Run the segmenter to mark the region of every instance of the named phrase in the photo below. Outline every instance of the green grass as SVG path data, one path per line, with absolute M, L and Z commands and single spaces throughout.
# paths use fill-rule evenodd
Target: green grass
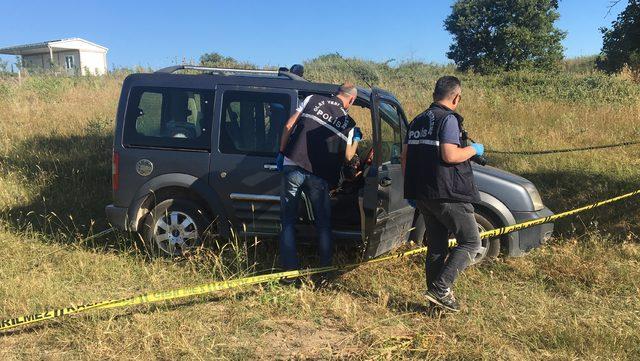
M 4 359 L 381 359 L 637 359 L 640 355 L 640 300 L 639 199 L 633 199 L 559 222 L 553 242 L 518 259 L 499 260 L 467 270 L 455 287 L 465 309 L 458 316 L 424 312 L 422 256 L 349 271 L 330 287 L 318 290 L 306 285 L 299 290 L 273 284 L 228 291 L 190 299 L 80 315 L 25 328 L 0 337 L 0 356 Z M 50 308 L 210 282 L 272 268 L 276 250 L 267 240 L 242 239 L 219 250 L 203 250 L 187 260 L 149 259 L 135 238 L 121 233 L 85 242 L 82 237 L 106 228 L 102 209 L 110 200 L 110 143 L 116 105 L 123 76 L 99 78 L 27 78 L 21 86 L 16 79 L 0 79 L 0 244 L 6 256 L 0 268 L 0 317 L 11 317 Z M 640 138 L 640 86 L 619 77 L 587 72 L 544 74 L 525 72 L 487 76 L 463 74 L 463 112 L 471 135 L 492 149 L 519 150 L 574 147 Z M 531 157 L 491 156 L 491 164 L 532 179 L 541 190 L 545 203 L 557 212 L 639 188 L 640 146 L 606 150 Z M 397 94 L 409 117 L 418 114 L 429 104 L 433 82 L 453 69 L 411 62 L 394 67 L 360 60 L 349 60 L 370 81 Z M 306 71 L 310 79 L 332 82 L 362 81 L 339 59 L 328 57 L 308 61 Z M 366 121 L 359 113 L 358 124 L 365 127 Z

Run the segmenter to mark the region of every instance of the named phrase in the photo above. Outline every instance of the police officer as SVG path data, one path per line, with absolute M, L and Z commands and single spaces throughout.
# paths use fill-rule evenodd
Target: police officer
M 479 202 L 479 194 L 474 181 L 470 158 L 484 153 L 483 145 L 476 143 L 463 147 L 463 118 L 455 112 L 461 100 L 461 82 L 455 76 L 444 76 L 437 80 L 433 96 L 434 101 L 427 110 L 416 117 L 409 126 L 403 149 L 403 167 L 405 174 L 404 190 L 406 199 L 415 204 L 425 220 L 427 253 L 425 269 L 427 284 L 426 298 L 436 305 L 451 311 L 458 311 L 459 307 L 451 288 L 458 275 L 469 265 L 480 246 L 480 238 L 472 203 Z M 453 234 L 457 241 L 457 246 L 449 251 L 448 244 L 449 234 Z
M 283 171 L 281 202 L 281 217 L 282 229 L 279 246 L 281 267 L 290 270 L 299 268 L 294 229 L 297 218 L 298 205 L 302 189 L 312 204 L 319 251 L 320 267 L 332 265 L 333 245 L 331 234 L 331 215 L 329 191 L 337 185 L 341 166 L 352 158 L 356 152 L 358 142 L 362 137 L 360 130 L 356 128 L 353 119 L 348 116 L 347 111 L 356 99 L 357 90 L 354 84 L 345 83 L 340 86 L 338 94 L 334 96 L 311 95 L 305 98 L 285 125 L 281 140 L 280 151 L 276 160 L 278 169 Z

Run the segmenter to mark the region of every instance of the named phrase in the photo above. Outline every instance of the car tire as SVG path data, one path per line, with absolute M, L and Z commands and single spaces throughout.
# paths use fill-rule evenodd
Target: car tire
M 204 239 L 212 224 L 209 216 L 195 203 L 189 200 L 181 199 L 167 199 L 157 204 L 145 218 L 141 235 L 147 249 L 151 250 L 152 256 L 179 257 L 184 256 L 203 244 Z
M 475 256 L 472 262 L 473 265 L 478 264 L 485 260 L 498 257 L 500 250 L 500 237 L 494 237 L 496 238 L 485 239 L 481 239 L 481 247 Z M 480 233 L 493 229 L 500 227 L 490 216 L 481 211 L 476 210 L 475 217 Z

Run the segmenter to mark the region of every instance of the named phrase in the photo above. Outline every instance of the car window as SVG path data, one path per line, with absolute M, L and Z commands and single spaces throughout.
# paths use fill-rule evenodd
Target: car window
M 282 130 L 290 114 L 291 100 L 289 94 L 276 93 L 241 91 L 226 91 L 223 95 L 223 101 L 220 131 L 220 149 L 221 153 L 242 154 L 249 154 L 270 156 L 277 153 Z
M 130 146 L 141 146 L 206 150 L 210 149 L 210 132 L 213 109 L 213 92 L 207 91 L 172 88 L 139 88 L 132 88 L 127 109 L 124 131 L 124 144 Z
M 381 121 L 381 159 L 383 164 L 387 163 L 396 164 L 400 164 L 402 144 L 400 124 L 401 124 L 401 118 L 397 109 L 394 105 L 383 102 L 382 101 L 379 106 L 379 110 Z
M 152 92 L 142 92 L 138 105 L 140 111 L 135 121 L 136 132 L 148 136 L 159 136 L 161 132 L 161 114 L 163 97 L 162 93 Z

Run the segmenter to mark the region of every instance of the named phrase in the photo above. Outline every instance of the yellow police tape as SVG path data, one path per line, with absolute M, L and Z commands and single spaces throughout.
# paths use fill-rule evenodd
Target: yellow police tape
M 406 257 L 426 252 L 426 247 L 422 247 L 413 250 L 377 258 L 354 264 L 343 266 L 336 266 L 281 272 L 224 281 L 219 281 L 201 285 L 165 291 L 153 292 L 127 298 L 103 301 L 51 310 L 40 313 L 1 320 L 0 325 L 0 332 L 20 326 L 41 322 L 47 320 L 98 309 L 116 308 L 170 300 L 199 295 L 245 286 L 305 276 L 332 271 L 342 271 L 352 269 L 367 264 L 372 264 Z M 554 215 L 480 233 L 481 238 L 491 238 L 513 232 L 543 224 L 631 197 L 640 194 L 640 189 L 612 198 Z

